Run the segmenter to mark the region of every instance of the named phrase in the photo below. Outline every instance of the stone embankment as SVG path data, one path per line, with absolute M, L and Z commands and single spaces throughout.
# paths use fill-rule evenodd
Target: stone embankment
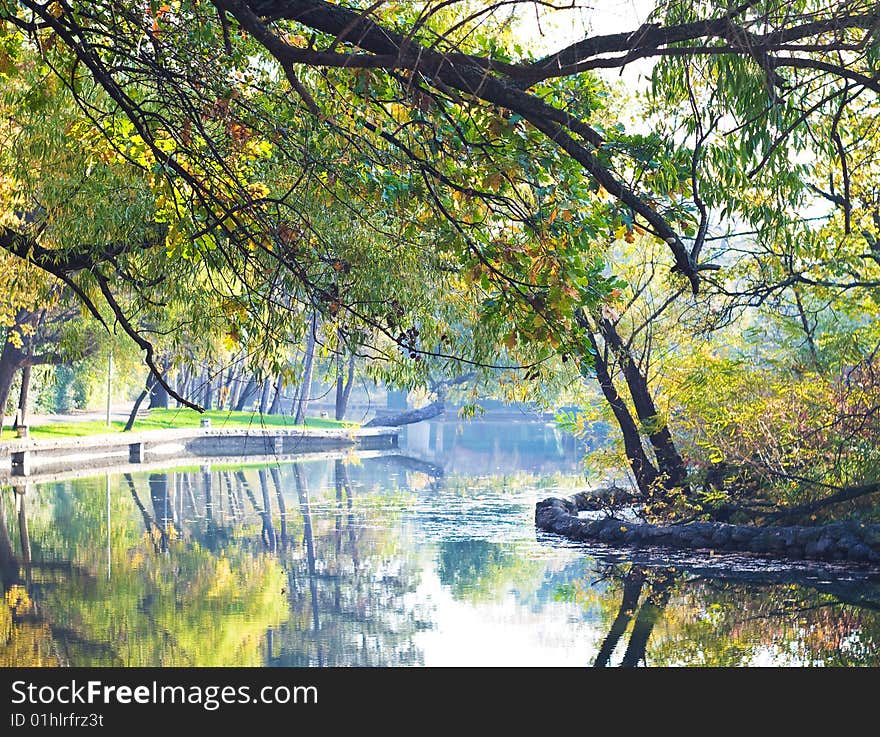
M 628 521 L 612 516 L 597 518 L 581 518 L 580 511 L 590 508 L 589 495 L 577 494 L 572 499 L 548 498 L 536 504 L 535 523 L 539 529 L 562 535 L 573 540 L 599 542 L 614 546 L 655 546 L 721 552 L 745 552 L 767 557 L 867 563 L 880 563 L 880 526 L 848 522 L 811 526 L 756 526 L 709 522 L 694 522 L 676 525 L 661 525 Z

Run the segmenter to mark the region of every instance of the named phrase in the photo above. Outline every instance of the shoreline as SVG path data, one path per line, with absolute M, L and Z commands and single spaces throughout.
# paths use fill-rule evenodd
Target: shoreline
M 143 430 L 51 439 L 24 438 L 0 442 L 0 483 L 10 483 L 15 479 L 24 479 L 36 475 L 67 472 L 82 468 L 99 470 L 104 466 L 135 465 L 187 458 L 199 459 L 249 457 L 276 457 L 315 452 L 349 449 L 378 450 L 398 448 L 398 428 L 389 427 L 311 428 L 306 427 L 286 428 L 271 427 L 201 428 Z

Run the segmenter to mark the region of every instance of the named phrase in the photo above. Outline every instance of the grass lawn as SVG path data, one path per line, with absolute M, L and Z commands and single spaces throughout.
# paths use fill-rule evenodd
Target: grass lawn
M 195 428 L 200 426 L 201 419 L 210 418 L 212 428 L 227 428 L 250 427 L 256 429 L 264 427 L 294 427 L 292 417 L 280 415 L 262 415 L 258 413 L 215 410 L 199 413 L 187 408 L 178 409 L 151 410 L 148 416 L 137 418 L 132 431 L 146 430 Z M 108 429 L 105 421 L 68 421 L 30 427 L 30 436 L 35 439 L 44 438 L 77 437 L 113 432 L 121 432 L 126 424 L 121 421 L 113 421 Z M 331 419 L 310 417 L 306 419 L 306 428 L 329 428 L 356 427 L 357 423 L 338 421 Z M 17 435 L 9 428 L 4 428 L 2 440 L 14 439 Z

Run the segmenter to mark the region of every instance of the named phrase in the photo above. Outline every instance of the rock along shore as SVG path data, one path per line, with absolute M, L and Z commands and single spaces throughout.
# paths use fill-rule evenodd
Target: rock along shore
M 842 522 L 816 526 L 756 526 L 709 522 L 694 522 L 677 525 L 660 525 L 622 520 L 611 516 L 595 519 L 580 518 L 577 513 L 589 507 L 589 495 L 577 494 L 571 499 L 549 498 L 536 503 L 535 522 L 537 528 L 580 541 L 594 541 L 617 546 L 662 546 L 670 548 L 753 553 L 763 557 L 880 563 L 880 525 L 866 525 L 855 522 Z

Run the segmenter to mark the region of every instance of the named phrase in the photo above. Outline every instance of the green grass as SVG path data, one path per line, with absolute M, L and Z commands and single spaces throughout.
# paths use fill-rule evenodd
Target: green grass
M 293 420 L 290 416 L 274 415 L 261 415 L 257 413 L 214 410 L 201 413 L 186 408 L 162 410 L 152 409 L 148 416 L 137 418 L 132 431 L 167 429 L 198 428 L 203 418 L 210 418 L 212 428 L 233 428 L 250 427 L 256 429 L 264 427 L 294 427 Z M 30 437 L 36 439 L 45 438 L 78 437 L 123 431 L 125 423 L 121 421 L 113 421 L 110 428 L 102 421 L 72 421 L 30 426 Z M 306 419 L 306 428 L 331 428 L 356 427 L 357 423 L 338 421 L 330 419 L 310 417 Z M 4 429 L 2 439 L 14 439 L 17 435 L 10 429 Z

